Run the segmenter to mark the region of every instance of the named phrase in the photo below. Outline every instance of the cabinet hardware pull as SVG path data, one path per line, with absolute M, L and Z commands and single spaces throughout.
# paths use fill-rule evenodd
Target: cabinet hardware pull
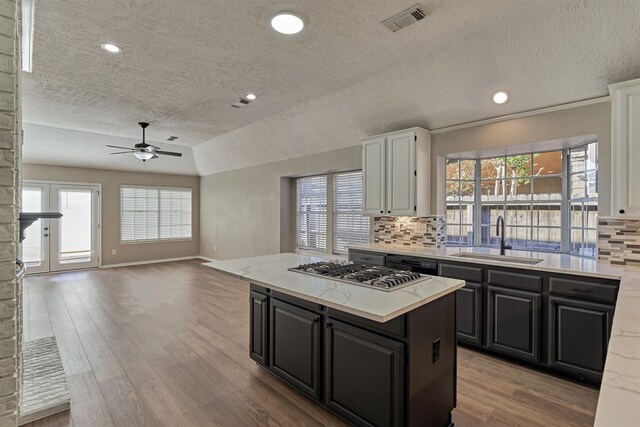
M 619 212 L 620 214 L 624 214 L 625 212 L 625 210 L 624 209 L 620 209 Z
M 585 288 L 572 288 L 573 291 L 587 293 L 591 293 L 592 291 L 591 289 Z

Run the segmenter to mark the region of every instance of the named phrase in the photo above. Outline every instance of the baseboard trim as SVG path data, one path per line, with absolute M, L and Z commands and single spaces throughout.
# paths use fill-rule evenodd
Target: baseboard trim
M 199 256 L 191 256 L 170 258 L 150 260 L 133 262 L 102 265 L 100 268 L 104 269 L 107 268 L 113 268 L 131 266 L 139 265 L 160 263 L 178 261 L 206 258 L 202 257 L 198 255 Z
M 208 262 L 218 261 L 215 259 L 211 258 L 200 255 L 201 256 L 197 257 Z

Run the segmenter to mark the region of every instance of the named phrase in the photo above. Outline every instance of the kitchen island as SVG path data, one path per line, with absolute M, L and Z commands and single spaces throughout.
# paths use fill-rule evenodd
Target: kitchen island
M 234 260 L 208 262 L 204 266 L 250 281 L 250 358 L 303 393 L 355 425 L 406 426 L 445 426 L 451 423 L 451 413 L 456 403 L 456 364 L 455 291 L 463 287 L 465 281 L 436 277 L 387 292 L 365 286 L 292 272 L 289 268 L 326 259 L 321 257 L 287 253 Z

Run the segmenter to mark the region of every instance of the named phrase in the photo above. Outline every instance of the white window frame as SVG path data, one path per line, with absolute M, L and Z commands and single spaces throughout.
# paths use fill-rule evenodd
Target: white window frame
M 336 176 L 350 173 L 363 172 L 360 169 L 356 170 L 350 170 L 317 175 L 312 175 L 301 177 L 293 178 L 293 185 L 295 188 L 295 199 L 294 208 L 296 220 L 295 225 L 296 229 L 295 234 L 295 244 L 296 252 L 305 253 L 323 253 L 334 255 L 345 255 L 347 251 L 340 251 L 336 250 L 335 231 L 335 223 L 334 219 L 336 214 L 335 205 L 335 193 Z M 298 180 L 312 177 L 325 177 L 327 181 L 326 206 L 326 249 L 318 249 L 303 247 L 299 247 L 299 223 L 298 200 Z M 372 218 L 362 214 L 365 219 L 369 222 L 368 240 L 371 241 L 372 225 Z
M 509 154 L 505 157 L 516 155 L 530 155 L 548 152 L 563 151 L 563 169 L 561 174 L 551 174 L 538 177 L 539 178 L 562 177 L 562 195 L 561 200 L 531 200 L 520 203 L 506 200 L 500 201 L 482 201 L 480 191 L 482 178 L 481 173 L 481 160 L 504 156 L 481 156 L 475 159 L 449 157 L 445 160 L 475 160 L 474 179 L 474 202 L 452 201 L 447 201 L 445 196 L 445 213 L 450 205 L 463 205 L 468 204 L 473 206 L 473 242 L 467 245 L 458 245 L 447 240 L 448 245 L 454 247 L 495 247 L 495 245 L 482 245 L 482 232 L 481 216 L 483 205 L 504 205 L 504 210 L 509 206 L 525 204 L 532 208 L 537 205 L 559 204 L 561 215 L 561 227 L 542 227 L 533 224 L 533 218 L 530 226 L 522 226 L 530 229 L 532 234 L 529 238 L 533 239 L 535 230 L 541 228 L 553 228 L 560 229 L 561 235 L 561 243 L 560 252 L 544 251 L 537 249 L 526 249 L 520 248 L 516 250 L 567 254 L 593 258 L 593 257 L 571 251 L 572 244 L 571 233 L 572 229 L 580 229 L 584 240 L 585 231 L 593 231 L 593 228 L 583 227 L 572 227 L 570 223 L 572 202 L 598 202 L 598 197 L 590 197 L 571 199 L 570 176 L 583 173 L 597 172 L 598 168 L 582 172 L 573 173 L 570 169 L 570 154 L 571 150 L 587 149 L 590 144 L 598 144 L 597 140 L 569 148 L 550 150 L 539 150 L 517 154 Z M 531 194 L 533 194 L 533 187 L 536 176 L 528 176 L 532 187 Z M 447 181 L 458 181 L 458 186 L 461 181 L 459 175 L 457 180 L 447 179 L 445 167 L 445 186 Z M 460 222 L 452 225 L 460 225 Z
M 120 243 L 123 245 L 137 244 L 160 243 L 182 241 L 193 241 L 193 189 L 189 187 L 149 186 L 130 184 L 122 184 L 120 188 Z M 141 239 L 123 240 L 123 189 L 127 188 L 134 189 L 154 190 L 158 192 L 157 203 L 157 228 L 157 238 Z M 189 237 L 177 237 L 161 238 L 161 228 L 162 224 L 160 204 L 161 200 L 160 195 L 162 191 L 175 191 L 188 192 L 190 196 L 189 219 Z

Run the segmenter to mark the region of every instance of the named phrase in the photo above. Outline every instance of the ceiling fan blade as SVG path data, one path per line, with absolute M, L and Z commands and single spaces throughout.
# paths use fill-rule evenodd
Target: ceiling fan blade
M 119 152 L 115 152 L 109 154 L 131 154 L 132 151 L 123 151 Z
M 151 156 L 151 159 L 155 159 L 159 157 L 159 155 L 158 157 L 155 153 L 152 158 Z
M 182 156 L 182 153 L 165 151 L 155 151 L 156 154 L 166 155 L 180 157 Z
M 105 145 L 108 147 L 113 148 L 123 149 L 133 151 L 133 149 L 129 147 L 125 147 L 109 145 Z

